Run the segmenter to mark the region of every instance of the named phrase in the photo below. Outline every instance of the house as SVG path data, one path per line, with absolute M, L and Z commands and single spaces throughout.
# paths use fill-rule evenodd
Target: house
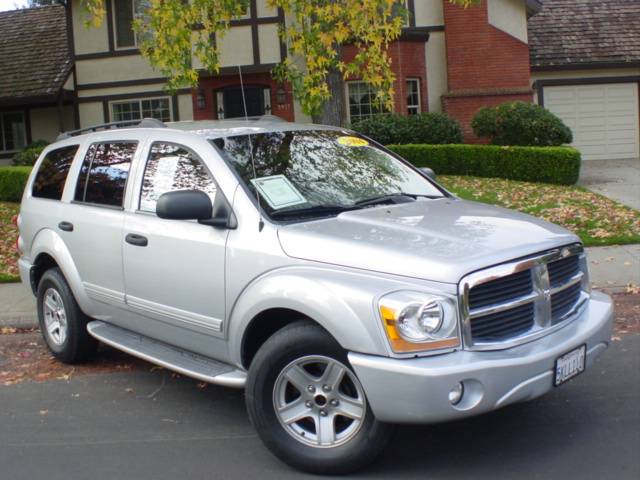
M 628 0 L 545 0 L 542 10 L 529 20 L 529 29 L 532 77 L 537 102 L 558 115 L 573 130 L 575 146 L 581 150 L 583 160 L 639 158 L 640 154 L 639 90 L 640 78 L 640 2 Z
M 32 141 L 40 139 L 52 140 L 61 131 L 72 129 L 77 122 L 74 116 L 75 93 L 71 79 L 73 66 L 72 57 L 68 42 L 65 8 L 61 6 L 0 12 L 0 30 L 2 37 L 0 44 L 0 162 Z
M 181 89 L 171 94 L 164 89 L 165 79 L 140 55 L 137 38 L 130 25 L 147 0 L 105 0 L 106 18 L 100 27 L 87 29 L 80 0 L 68 0 L 65 7 L 71 65 L 66 85 L 69 89 L 75 127 L 85 127 L 108 122 L 153 117 L 166 121 L 227 118 L 243 116 L 238 65 L 242 67 L 248 115 L 274 114 L 289 120 L 308 121 L 293 97 L 290 86 L 276 82 L 269 72 L 288 54 L 278 35 L 278 26 L 287 20 L 282 10 L 269 7 L 267 0 L 252 0 L 245 16 L 231 22 L 231 29 L 220 42 L 222 70 L 215 76 L 202 70 L 198 87 Z M 396 78 L 394 111 L 407 114 L 431 111 L 444 111 L 462 122 L 467 140 L 474 140 L 469 124 L 476 111 L 482 106 L 513 100 L 532 101 L 527 24 L 527 18 L 541 7 L 538 0 L 483 0 L 479 6 L 466 9 L 453 5 L 447 0 L 404 0 L 410 16 L 401 37 L 389 47 Z M 368 85 L 355 78 L 345 83 L 344 99 L 349 122 L 374 114 L 376 110 L 372 102 L 373 92 Z M 15 16 L 32 15 L 34 19 L 59 13 L 63 7 L 45 7 L 11 14 Z M 22 42 L 22 55 L 29 55 L 30 38 Z M 63 127 L 59 121 L 49 125 L 52 132 Z M 50 62 L 50 56 L 40 56 L 34 63 Z M 353 49 L 345 48 L 345 56 L 355 55 Z M 56 44 L 64 44 L 62 32 Z

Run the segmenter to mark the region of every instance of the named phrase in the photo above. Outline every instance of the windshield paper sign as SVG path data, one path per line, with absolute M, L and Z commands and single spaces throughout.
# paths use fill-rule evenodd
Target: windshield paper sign
M 276 210 L 288 207 L 308 203 L 302 195 L 284 175 L 273 175 L 275 176 L 263 177 L 256 179 L 252 179 L 251 182 L 258 190 L 262 196 L 272 208 Z

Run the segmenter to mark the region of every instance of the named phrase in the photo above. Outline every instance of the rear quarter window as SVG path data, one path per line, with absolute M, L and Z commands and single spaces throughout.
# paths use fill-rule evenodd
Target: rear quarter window
M 46 154 L 38 169 L 32 188 L 32 197 L 41 198 L 56 200 L 60 200 L 62 196 L 66 179 L 75 155 L 78 149 L 78 145 L 72 145 L 50 151 Z
M 81 202 L 114 207 L 123 207 L 124 193 L 132 159 L 137 146 L 137 142 L 108 142 L 92 144 L 89 148 L 83 162 L 76 187 L 75 200 Z

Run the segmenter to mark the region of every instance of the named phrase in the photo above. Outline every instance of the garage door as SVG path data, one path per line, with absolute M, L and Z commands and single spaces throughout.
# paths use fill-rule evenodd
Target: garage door
M 546 107 L 561 118 L 573 131 L 574 141 L 573 145 L 581 151 L 583 159 L 615 159 L 636 158 L 640 157 L 639 138 L 639 117 L 638 84 L 633 83 L 569 86 L 544 87 L 544 103 Z

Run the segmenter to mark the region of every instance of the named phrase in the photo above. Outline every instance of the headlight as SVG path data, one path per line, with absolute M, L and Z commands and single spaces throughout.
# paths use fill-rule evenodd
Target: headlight
M 399 353 L 422 351 L 455 347 L 459 345 L 456 309 L 456 304 L 454 299 L 438 295 L 409 291 L 393 292 L 381 298 L 379 302 L 379 311 L 391 346 L 394 352 Z

